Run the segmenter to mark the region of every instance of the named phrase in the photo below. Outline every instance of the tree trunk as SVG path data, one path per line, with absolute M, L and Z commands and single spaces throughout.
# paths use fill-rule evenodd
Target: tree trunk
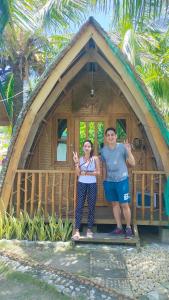
M 16 63 L 13 65 L 14 83 L 14 95 L 16 95 L 13 100 L 13 126 L 15 125 L 18 117 L 23 105 L 23 86 L 22 73 L 20 67 L 20 60 L 18 59 Z

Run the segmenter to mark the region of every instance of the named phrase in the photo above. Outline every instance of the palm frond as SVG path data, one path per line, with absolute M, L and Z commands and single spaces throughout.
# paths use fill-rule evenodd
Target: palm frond
M 44 27 L 48 27 L 48 28 L 52 27 L 54 30 L 54 26 L 58 31 L 58 29 L 62 30 L 61 29 L 70 27 L 70 23 L 78 24 L 82 23 L 85 19 L 85 15 L 86 9 L 88 5 L 88 1 L 82 0 L 64 0 L 60 1 L 54 0 L 47 0 L 45 5 L 42 6 L 39 10 L 37 16 L 41 21 L 42 22 Z
M 113 26 L 117 26 L 117 25 L 121 19 L 125 19 L 128 14 L 132 20 L 135 27 L 140 26 L 142 26 L 144 20 L 154 19 L 159 18 L 162 13 L 166 18 L 168 13 L 169 7 L 169 1 L 167 0 L 122 0 L 124 1 L 118 0 L 90 0 L 89 2 L 89 6 L 96 7 L 97 7 L 98 10 L 103 11 L 106 13 L 112 11 Z
M 3 31 L 10 18 L 10 14 L 9 9 L 8 1 L 4 0 L 1 0 L 0 5 L 0 33 L 1 35 Z

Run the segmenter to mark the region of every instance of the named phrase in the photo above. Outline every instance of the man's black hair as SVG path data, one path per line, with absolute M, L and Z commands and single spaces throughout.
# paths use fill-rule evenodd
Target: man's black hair
M 110 127 L 105 130 L 105 135 L 106 135 L 108 131 L 113 131 L 116 135 L 116 129 L 112 127 Z

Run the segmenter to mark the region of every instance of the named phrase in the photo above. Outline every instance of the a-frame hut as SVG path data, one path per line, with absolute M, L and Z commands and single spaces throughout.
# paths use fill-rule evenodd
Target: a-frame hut
M 132 219 L 135 224 L 162 225 L 168 224 L 168 218 L 165 213 L 165 201 L 168 190 L 164 191 L 164 186 L 169 175 L 169 133 L 154 103 L 142 82 L 125 57 L 107 34 L 94 19 L 90 18 L 82 27 L 68 46 L 56 59 L 41 79 L 37 87 L 24 108 L 15 128 L 12 142 L 9 152 L 9 161 L 3 172 L 1 195 L 1 212 L 14 206 L 17 216 L 21 209 L 28 211 L 31 215 L 39 208 L 43 208 L 45 213 L 54 214 L 58 216 L 73 218 L 76 201 L 76 179 L 72 157 L 72 151 L 81 152 L 81 146 L 84 139 L 89 138 L 93 140 L 96 154 L 99 154 L 99 150 L 104 142 L 104 130 L 111 126 L 116 127 L 119 141 L 123 141 L 127 137 L 133 146 L 133 153 L 136 159 L 136 167 L 130 173 L 132 204 Z M 95 220 L 97 224 L 107 224 L 112 223 L 112 213 L 110 207 L 105 200 L 102 187 L 102 175 L 98 180 L 98 196 Z M 85 214 L 82 222 L 86 222 Z

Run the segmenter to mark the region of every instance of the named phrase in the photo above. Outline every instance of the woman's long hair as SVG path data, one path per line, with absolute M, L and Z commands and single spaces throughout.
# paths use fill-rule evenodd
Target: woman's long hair
M 92 141 L 87 139 L 87 140 L 84 141 L 83 145 L 83 147 L 86 142 L 90 143 L 91 147 L 90 156 L 91 159 L 94 153 L 94 147 Z

